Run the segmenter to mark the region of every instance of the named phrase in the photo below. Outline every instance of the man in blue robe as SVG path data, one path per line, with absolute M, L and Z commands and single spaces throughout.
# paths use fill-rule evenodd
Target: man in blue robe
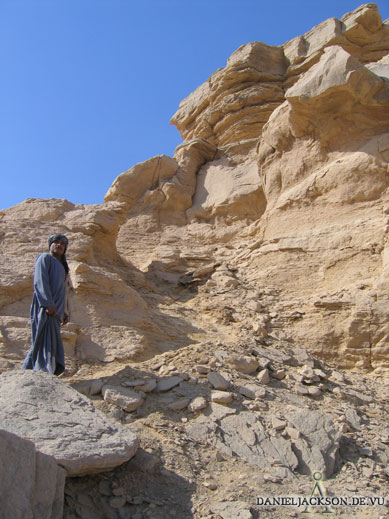
M 33 299 L 31 307 L 31 317 L 32 339 L 31 347 L 24 361 L 22 369 L 45 371 L 51 374 L 59 375 L 65 371 L 64 349 L 60 333 L 60 325 L 68 323 L 69 317 L 65 310 L 66 300 L 66 279 L 69 270 L 65 254 L 68 244 L 68 240 L 64 234 L 52 234 L 49 239 L 49 253 L 43 253 L 37 258 L 35 266 Z

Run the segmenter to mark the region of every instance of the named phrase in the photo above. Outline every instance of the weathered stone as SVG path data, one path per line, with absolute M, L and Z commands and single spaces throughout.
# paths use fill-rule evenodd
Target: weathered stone
M 345 419 L 346 419 L 348 424 L 349 424 L 356 430 L 360 430 L 361 428 L 361 419 L 355 409 L 351 407 L 347 407 L 345 411 Z
M 93 406 L 89 399 L 71 388 L 59 379 L 44 372 L 22 371 L 12 371 L 0 375 L 0 421 L 2 428 L 32 441 L 40 452 L 54 457 L 59 465 L 63 466 L 70 476 L 89 474 L 110 469 L 130 459 L 135 453 L 138 445 L 137 438 L 126 428 L 108 419 Z
M 102 389 L 102 393 L 104 400 L 113 404 L 128 412 L 134 411 L 142 405 L 144 401 L 141 394 L 135 391 L 130 389 L 117 386 L 109 385 L 105 385 Z
M 193 412 L 198 412 L 206 408 L 208 404 L 205 398 L 203 397 L 195 397 L 190 403 L 188 407 L 189 410 Z
M 158 381 L 157 384 L 155 391 L 158 392 L 165 392 L 170 390 L 184 381 L 181 377 L 177 376 L 171 376 L 169 377 L 163 378 Z
M 247 374 L 251 374 L 255 373 L 259 366 L 258 361 L 253 357 L 246 356 L 240 355 L 233 355 L 228 357 L 225 362 L 230 366 L 242 373 Z
M 300 384 L 296 384 L 295 387 L 295 391 L 297 395 L 308 395 L 309 393 L 308 387 Z
M 207 377 L 209 382 L 215 389 L 220 390 L 226 390 L 228 389 L 230 384 L 229 383 L 220 373 L 213 371 L 209 373 Z
M 343 390 L 343 398 L 351 402 L 355 405 L 363 405 L 370 404 L 373 402 L 373 398 L 371 395 L 362 393 L 346 387 Z
M 204 415 L 215 421 L 221 420 L 222 419 L 227 416 L 234 414 L 236 414 L 236 409 L 214 402 L 210 402 L 208 406 L 204 411 Z
M 95 395 L 100 394 L 104 384 L 104 380 L 102 379 L 95 379 L 91 381 L 90 388 L 90 394 L 91 396 Z
M 200 374 L 208 374 L 210 372 L 210 368 L 207 366 L 202 365 L 198 365 L 197 367 L 196 365 L 196 371 Z
M 265 370 L 260 371 L 257 376 L 257 381 L 261 384 L 265 385 L 269 384 L 270 380 L 270 374 L 268 369 L 263 369 Z
M 277 431 L 279 431 L 284 430 L 287 424 L 284 420 L 281 420 L 276 417 L 273 417 L 272 420 L 272 427 Z
M 153 391 L 156 389 L 157 385 L 157 381 L 154 379 L 149 379 L 140 384 L 141 385 L 136 385 L 135 388 L 138 391 L 143 391 L 144 393 L 148 393 Z
M 286 370 L 284 369 L 279 369 L 271 372 L 271 375 L 272 377 L 277 379 L 278 380 L 283 380 L 286 376 Z
M 292 440 L 296 440 L 300 438 L 301 434 L 300 433 L 297 429 L 288 426 L 285 430 L 285 434 L 291 438 Z
M 167 405 L 168 409 L 175 410 L 175 411 L 180 410 L 187 408 L 190 402 L 190 398 L 181 398 Z
M 291 441 L 276 437 L 271 438 L 267 435 L 266 431 L 261 422 L 259 413 L 244 411 L 238 414 L 225 417 L 219 422 L 217 447 L 221 450 L 230 455 L 233 453 L 249 463 L 260 468 L 267 468 L 277 461 L 292 470 L 296 468 L 298 463 L 297 459 L 291 448 Z
M 306 411 L 291 415 L 288 420 L 291 425 L 300 432 L 301 436 L 298 440 L 294 440 L 293 449 L 299 461 L 298 471 L 303 474 L 309 474 L 316 471 L 320 472 L 328 477 L 333 473 L 335 463 L 335 459 L 339 446 L 340 435 L 331 419 L 326 415 L 316 411 Z
M 277 350 L 269 348 L 264 348 L 257 346 L 253 350 L 254 353 L 260 357 L 267 359 L 271 362 L 290 365 L 294 365 L 294 359 L 288 354 L 282 351 Z
M 314 397 L 318 397 L 322 395 L 320 388 L 316 387 L 309 387 L 307 388 L 308 392 L 308 395 Z
M 233 399 L 233 393 L 229 392 L 221 391 L 213 391 L 211 395 L 211 401 L 217 403 L 223 404 L 230 403 Z
M 130 461 L 128 466 L 132 468 L 131 469 L 142 472 L 151 473 L 156 471 L 158 466 L 161 462 L 160 458 L 146 451 L 139 447 L 134 457 Z
M 0 497 L 1 509 L 0 516 L 4 518 L 23 519 L 55 519 L 63 516 L 64 488 L 66 472 L 57 463 L 53 457 L 42 453 L 36 450 L 34 443 L 4 430 L 0 430 L 0 458 L 2 468 L 0 472 Z
M 223 519 L 251 519 L 254 517 L 250 511 L 250 505 L 242 501 L 233 501 L 231 502 L 223 502 L 217 503 L 211 506 L 211 512 L 217 514 Z
M 257 396 L 262 397 L 261 392 L 260 394 L 260 389 L 257 385 L 253 384 L 247 384 L 239 387 L 239 393 L 244 396 L 250 399 L 255 399 Z

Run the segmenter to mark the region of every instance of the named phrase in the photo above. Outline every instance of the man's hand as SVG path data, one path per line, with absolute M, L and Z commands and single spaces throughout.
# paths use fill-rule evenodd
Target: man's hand
M 63 317 L 62 324 L 62 325 L 66 325 L 69 321 L 69 315 L 66 313 L 65 312 Z
M 56 307 L 47 307 L 46 310 L 47 314 L 50 315 L 55 316 L 56 314 Z

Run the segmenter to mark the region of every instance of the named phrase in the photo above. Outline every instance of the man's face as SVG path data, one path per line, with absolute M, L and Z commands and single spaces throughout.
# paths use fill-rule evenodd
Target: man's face
M 50 246 L 50 253 L 55 257 L 60 259 L 64 253 L 65 251 L 65 244 L 62 240 L 58 239 L 54 241 L 53 241 L 51 245 Z

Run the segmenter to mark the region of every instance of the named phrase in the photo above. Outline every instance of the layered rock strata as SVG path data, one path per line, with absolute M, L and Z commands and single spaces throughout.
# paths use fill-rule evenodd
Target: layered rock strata
M 18 367 L 29 346 L 28 316 L 34 259 L 38 253 L 46 250 L 46 237 L 55 230 L 70 235 L 69 257 L 73 287 L 72 323 L 64 332 L 67 354 L 75 370 L 78 362 L 110 362 L 149 358 L 158 352 L 190 343 L 193 333 L 206 333 L 207 317 L 196 313 L 187 320 L 165 310 L 173 300 L 183 296 L 188 312 L 206 306 L 209 293 L 229 292 L 232 310 L 215 309 L 217 317 L 236 311 L 256 335 L 272 336 L 314 351 L 318 355 L 347 367 L 360 366 L 368 369 L 388 365 L 387 296 L 389 199 L 388 189 L 389 111 L 388 76 L 389 25 L 382 21 L 376 4 L 365 4 L 340 20 L 330 19 L 305 34 L 277 48 L 256 42 L 243 46 L 232 55 L 227 64 L 185 100 L 172 120 L 185 138 L 172 157 L 158 156 L 136 165 L 116 178 L 101 205 L 86 206 L 58 200 L 29 200 L 1 212 L 2 277 L 0 287 L 1 370 Z M 242 334 L 238 324 L 229 318 L 232 334 Z M 181 286 L 189 290 L 189 296 L 179 292 Z M 234 309 L 234 301 L 240 301 L 240 308 Z

